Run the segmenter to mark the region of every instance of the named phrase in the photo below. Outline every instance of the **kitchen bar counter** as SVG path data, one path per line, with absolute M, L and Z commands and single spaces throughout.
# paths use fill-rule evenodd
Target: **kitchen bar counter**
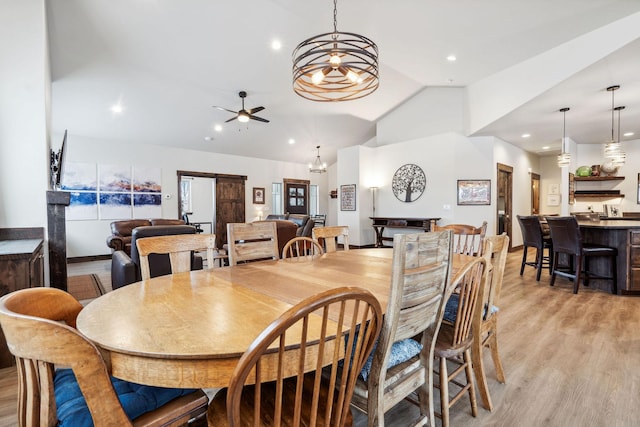
M 617 264 L 618 286 L 618 293 L 622 295 L 640 295 L 640 221 L 634 220 L 614 219 L 616 220 L 584 221 L 579 221 L 584 243 L 595 243 L 617 248 L 618 252 Z M 608 260 L 595 258 L 590 263 L 590 268 L 596 272 L 605 275 L 609 274 Z M 610 281 L 594 279 L 590 281 L 590 286 L 609 291 L 611 287 Z

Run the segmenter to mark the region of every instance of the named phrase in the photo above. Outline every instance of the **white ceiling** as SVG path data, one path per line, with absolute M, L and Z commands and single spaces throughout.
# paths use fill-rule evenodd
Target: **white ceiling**
M 154 144 L 294 162 L 307 163 L 315 157 L 315 145 L 320 145 L 322 159 L 333 164 L 338 149 L 375 139 L 375 121 L 429 85 L 466 87 L 598 28 L 640 11 L 639 0 L 395 0 L 343 0 L 338 3 L 338 31 L 361 33 L 377 43 L 380 53 L 380 88 L 370 96 L 356 101 L 332 103 L 311 102 L 296 95 L 291 88 L 292 49 L 303 39 L 333 30 L 333 2 L 326 0 L 258 0 L 232 1 L 194 0 L 52 0 L 47 3 L 52 77 L 52 127 L 55 132 L 114 142 Z M 611 136 L 610 95 L 604 88 L 619 83 L 615 104 L 627 106 L 622 113 L 622 131 L 633 130 L 639 137 L 640 105 L 640 41 L 635 41 L 548 90 L 474 134 L 493 135 L 537 153 L 544 144 L 558 148 L 562 130 L 561 106 L 572 107 L 567 116 L 567 135 L 579 143 L 602 143 Z M 224 125 L 222 132 L 213 131 L 214 124 L 221 124 L 232 115 L 211 107 L 215 105 L 240 110 L 239 90 L 247 90 L 246 107 L 265 106 L 258 116 L 271 120 L 268 124 L 252 121 L 246 126 L 235 121 Z M 124 113 L 115 116 L 109 108 L 118 101 L 124 106 Z M 270 46 L 273 39 L 281 40 L 282 50 L 274 51 Z M 453 53 L 459 59 L 452 63 L 444 58 Z M 533 136 L 525 141 L 520 137 L 525 131 Z

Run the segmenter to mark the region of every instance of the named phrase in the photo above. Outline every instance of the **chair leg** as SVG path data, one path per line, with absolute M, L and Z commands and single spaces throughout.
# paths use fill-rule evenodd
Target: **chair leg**
M 523 274 L 527 259 L 527 251 L 528 247 L 526 246 L 524 246 L 523 252 L 523 256 L 521 264 L 520 275 L 522 276 Z
M 612 258 L 612 278 L 613 276 L 612 292 L 615 296 L 618 293 L 617 288 L 617 257 L 618 256 L 614 255 L 610 258 Z
M 477 417 L 478 410 L 477 409 L 477 400 L 475 390 L 475 383 L 472 363 L 471 356 L 471 349 L 467 349 L 464 353 L 463 358 L 466 365 L 465 368 L 465 372 L 467 380 L 469 387 L 469 395 L 472 412 L 473 417 Z
M 434 388 L 433 380 L 434 374 L 433 358 L 432 357 L 428 364 L 427 379 L 418 389 L 418 395 L 421 418 L 420 422 L 430 426 L 435 426 L 435 420 L 433 394 Z M 370 422 L 369 425 L 373 425 Z M 384 420 L 383 416 L 382 420 Z
M 490 332 L 488 339 L 486 341 L 490 349 L 492 358 L 495 368 L 497 380 L 501 383 L 505 384 L 506 380 L 504 371 L 499 354 L 497 334 L 497 323 L 498 319 L 497 317 L 498 313 L 495 313 L 493 321 L 494 323 L 493 328 Z
M 536 251 L 536 281 L 540 281 L 542 267 L 543 255 L 544 248 L 537 248 Z
M 554 263 L 554 254 L 553 247 L 549 245 L 548 249 L 549 263 L 548 267 L 549 271 L 549 274 L 551 274 L 553 270 L 554 266 L 553 261 Z
M 551 272 L 550 285 L 550 286 L 554 286 L 556 277 L 556 267 L 558 263 L 558 258 L 559 254 L 557 253 L 554 254 L 553 263 L 553 268 Z
M 582 269 L 583 262 L 582 255 L 576 255 L 574 284 L 573 287 L 573 293 L 577 295 L 578 291 Z
M 440 361 L 440 372 L 439 370 L 440 386 L 441 409 L 442 425 L 444 427 L 449 427 L 450 423 L 449 416 L 449 397 L 448 380 L 447 359 L 441 356 Z
M 476 381 L 482 402 L 484 408 L 492 412 L 493 406 L 489 391 L 483 359 L 483 341 L 482 336 L 478 337 L 474 336 L 473 340 L 471 353 L 472 363 Z

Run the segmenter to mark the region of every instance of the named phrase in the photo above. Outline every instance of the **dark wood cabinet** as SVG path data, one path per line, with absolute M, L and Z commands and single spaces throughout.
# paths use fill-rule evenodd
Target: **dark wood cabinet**
M 44 259 L 43 238 L 25 238 L 27 239 L 7 240 L 0 240 L 0 296 L 4 295 L 17 290 L 26 288 L 44 286 Z M 15 364 L 14 358 L 8 350 L 2 331 L 0 329 L 0 369 Z

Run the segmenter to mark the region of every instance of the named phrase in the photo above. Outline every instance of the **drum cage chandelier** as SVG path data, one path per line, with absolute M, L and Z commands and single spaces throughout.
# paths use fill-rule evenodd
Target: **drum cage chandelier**
M 324 102 L 344 101 L 362 98 L 372 93 L 377 89 L 379 84 L 378 73 L 378 48 L 372 40 L 359 34 L 337 31 L 337 0 L 334 0 L 334 31 L 309 38 L 300 43 L 293 51 L 293 89 L 299 95 L 310 100 Z

